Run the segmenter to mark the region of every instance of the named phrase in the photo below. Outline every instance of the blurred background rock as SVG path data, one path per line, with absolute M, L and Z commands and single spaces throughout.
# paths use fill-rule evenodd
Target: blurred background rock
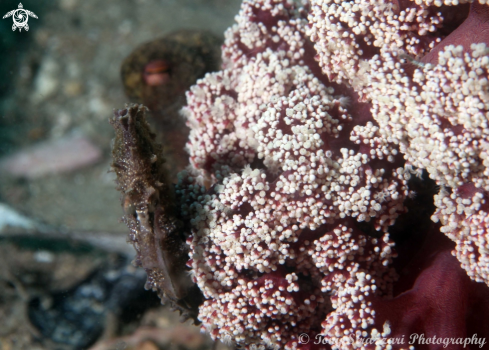
M 119 108 L 129 101 L 124 95 L 120 77 L 120 66 L 124 58 L 139 45 L 178 29 L 197 29 L 208 30 L 221 36 L 239 10 L 239 0 L 50 0 L 22 1 L 24 8 L 35 13 L 39 19 L 29 18 L 29 31 L 12 31 L 12 17 L 0 21 L 0 349 L 80 349 L 92 346 L 96 349 L 203 349 L 214 345 L 193 326 L 177 324 L 178 315 L 169 314 L 149 292 L 139 291 L 138 283 L 144 284 L 144 276 L 130 267 L 132 248 L 125 243 L 127 228 L 119 221 L 121 210 L 113 174 L 107 172 L 110 161 L 110 142 L 114 133 L 107 121 L 114 108 Z M 86 325 L 75 323 L 61 331 L 48 322 L 69 322 L 61 310 L 71 310 L 74 316 L 92 320 Z M 0 0 L 0 16 L 18 7 L 18 1 Z M 59 339 L 73 339 L 76 328 L 91 340 L 87 342 L 64 342 Z M 78 315 L 74 310 L 83 304 L 90 315 Z M 132 297 L 120 298 L 120 291 L 125 291 Z M 68 332 L 61 337 L 56 332 Z M 133 302 L 141 306 L 135 309 Z

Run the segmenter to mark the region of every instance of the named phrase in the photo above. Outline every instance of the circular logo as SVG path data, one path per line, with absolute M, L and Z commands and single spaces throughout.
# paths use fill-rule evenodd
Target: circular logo
M 28 20 L 28 15 L 25 9 L 16 9 L 14 13 L 12 17 L 13 17 L 14 24 L 18 27 L 24 27 Z

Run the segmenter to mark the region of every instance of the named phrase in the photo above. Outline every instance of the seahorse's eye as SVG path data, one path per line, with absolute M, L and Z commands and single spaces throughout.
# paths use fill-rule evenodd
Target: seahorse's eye
M 171 66 L 169 62 L 164 60 L 158 60 L 149 62 L 144 68 L 143 76 L 145 83 L 150 86 L 157 86 L 166 84 L 170 79 L 170 70 Z

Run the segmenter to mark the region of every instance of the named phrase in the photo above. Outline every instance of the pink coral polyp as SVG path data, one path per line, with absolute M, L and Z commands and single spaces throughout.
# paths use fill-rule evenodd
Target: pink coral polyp
M 198 315 L 205 329 L 215 338 L 236 343 L 250 349 L 375 348 L 358 340 L 374 337 L 379 348 L 387 348 L 390 337 L 414 330 L 384 309 L 388 302 L 396 304 L 395 281 L 403 276 L 391 263 L 397 255 L 387 230 L 405 210 L 403 202 L 415 194 L 407 188 L 409 178 L 425 169 L 442 189 L 435 201 L 438 208 L 433 217 L 443 223 L 442 231 L 457 243 L 457 257 L 473 279 L 487 282 L 485 213 L 486 169 L 486 132 L 487 58 L 484 44 L 470 46 L 471 52 L 452 46 L 443 47 L 437 67 L 421 60 L 455 29 L 444 22 L 444 16 L 459 24 L 464 18 L 450 10 L 450 4 L 422 2 L 312 1 L 300 7 L 297 1 L 245 0 L 235 25 L 227 31 L 223 52 L 223 69 L 198 81 L 187 94 L 188 105 L 184 110 L 191 131 L 188 146 L 192 166 L 180 176 L 177 192 L 183 214 L 193 226 L 190 243 L 192 277 L 207 298 Z M 301 332 L 313 339 L 319 333 L 331 344 L 302 344 Z M 450 260 L 451 267 L 461 269 L 454 258 L 446 255 L 439 259 Z M 438 286 L 420 281 L 430 294 Z M 469 5 L 460 5 L 465 14 Z M 413 308 L 417 316 L 422 308 Z

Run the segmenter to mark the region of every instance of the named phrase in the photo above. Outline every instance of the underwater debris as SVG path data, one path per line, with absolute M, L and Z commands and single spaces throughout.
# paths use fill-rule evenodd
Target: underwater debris
M 157 304 L 156 295 L 154 299 L 142 288 L 144 284 L 144 272 L 131 267 L 128 258 L 120 256 L 115 259 L 110 259 L 102 266 L 93 271 L 87 278 L 68 290 L 62 290 L 36 296 L 29 301 L 27 309 L 29 319 L 42 336 L 42 340 L 54 348 L 67 349 L 85 349 L 96 341 L 104 331 L 107 317 L 111 314 L 120 319 L 126 319 L 131 312 L 132 319 L 136 315 Z
M 173 121 L 168 116 L 170 111 L 178 112 L 185 101 L 185 93 L 191 85 L 208 72 L 217 71 L 220 66 L 220 46 L 223 41 L 210 32 L 190 30 L 180 30 L 168 34 L 163 37 L 141 45 L 132 52 L 123 62 L 121 68 L 121 76 L 126 95 L 132 100 L 145 105 L 153 112 L 158 111 L 163 112 L 158 118 L 165 118 L 165 125 L 179 122 Z

